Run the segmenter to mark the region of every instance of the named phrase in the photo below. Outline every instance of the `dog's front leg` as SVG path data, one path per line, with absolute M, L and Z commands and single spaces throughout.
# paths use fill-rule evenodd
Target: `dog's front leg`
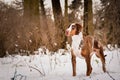
M 73 50 L 71 50 L 72 59 L 71 57 L 72 64 L 73 74 L 73 76 L 76 76 L 76 57 L 73 52 Z

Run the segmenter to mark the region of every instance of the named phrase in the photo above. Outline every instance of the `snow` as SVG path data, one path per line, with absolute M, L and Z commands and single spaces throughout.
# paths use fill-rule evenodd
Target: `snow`
M 106 49 L 104 52 L 106 55 L 107 53 L 106 60 L 106 67 L 107 71 L 105 74 L 102 70 L 102 67 L 101 62 L 94 54 L 92 58 L 91 64 L 93 68 L 93 70 L 90 76 L 86 76 L 86 64 L 84 59 L 81 59 L 77 57 L 77 69 L 76 67 L 77 72 L 77 76 L 73 77 L 72 74 L 71 56 L 69 51 L 68 51 L 61 49 L 57 52 L 51 55 L 49 51 L 47 49 L 47 54 L 40 53 L 42 52 L 42 49 L 39 49 L 39 54 L 27 56 L 13 55 L 15 56 L 8 55 L 7 57 L 1 58 L 0 59 L 0 80 L 120 80 L 120 49 L 115 49 L 111 50 L 111 51 Z M 16 79 L 13 79 L 14 78 Z

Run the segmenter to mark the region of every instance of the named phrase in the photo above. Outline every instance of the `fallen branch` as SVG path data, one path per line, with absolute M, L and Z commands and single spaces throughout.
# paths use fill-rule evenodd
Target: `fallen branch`
M 38 69 L 32 66 L 28 66 L 31 68 L 36 70 L 43 76 L 45 76 L 45 74 L 44 74 Z
M 113 80 L 115 80 L 110 74 L 107 70 L 106 74 L 107 73 L 109 77 Z

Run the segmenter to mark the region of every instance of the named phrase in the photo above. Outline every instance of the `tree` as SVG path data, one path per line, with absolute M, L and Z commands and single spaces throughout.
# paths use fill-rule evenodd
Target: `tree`
M 43 32 L 44 31 L 44 35 L 42 35 L 47 37 L 43 37 L 46 38 L 46 41 L 44 40 L 42 41 L 42 43 L 45 43 L 45 45 L 47 48 L 52 49 L 52 47 L 53 45 L 52 45 L 52 41 L 51 41 L 52 40 L 50 35 L 49 28 L 47 23 L 47 17 L 46 16 L 45 8 L 44 8 L 44 0 L 40 0 L 40 8 L 41 8 L 41 23 L 42 23 L 41 25 L 43 25 L 41 26 Z M 44 26 L 42 27 L 42 26 Z M 45 41 L 45 42 L 44 42 Z
M 4 57 L 6 54 L 7 51 L 10 55 L 10 53 L 14 54 L 15 48 L 15 46 L 17 41 L 16 37 L 17 39 L 17 32 L 19 29 L 19 27 L 17 27 L 21 24 L 19 24 L 20 20 L 21 19 L 19 15 L 20 11 L 19 9 L 16 9 L 11 6 L 8 5 L 0 1 L 0 57 Z
M 65 4 L 64 9 L 65 7 L 64 16 L 64 24 L 66 30 L 66 26 L 67 27 L 69 23 L 68 18 L 68 0 L 65 0 Z
M 76 13 L 79 12 L 80 14 L 80 9 L 79 9 L 81 5 L 82 8 L 82 4 L 81 0 L 73 0 L 71 6 L 70 4 L 69 8 L 71 11 L 71 13 L 69 15 L 69 20 L 70 24 L 72 22 L 80 22 L 80 20 L 78 20 L 78 16 L 76 16 Z
M 38 21 L 39 19 L 39 14 L 40 16 L 39 11 L 39 0 L 25 0 L 23 1 L 24 13 L 24 17 L 30 20 L 32 20 L 35 21 L 33 20 Z
M 120 8 L 119 4 L 120 6 L 120 1 L 118 0 L 101 0 L 101 2 L 103 7 L 102 14 L 103 12 L 102 20 L 105 20 L 103 21 L 104 27 L 105 28 L 107 28 L 107 33 L 108 31 L 107 35 L 108 43 L 113 44 L 118 44 L 119 48 L 120 46 L 120 37 L 119 39 L 120 33 L 120 28 L 119 30 L 120 24 Z
M 25 29 L 23 29 L 26 35 L 24 36 L 26 37 L 25 41 L 27 44 L 26 45 L 26 49 L 32 50 L 33 51 L 39 47 L 41 42 L 40 26 L 40 20 L 39 5 L 39 0 L 25 0 L 23 1 L 24 13 L 24 20 L 23 21 L 24 25 L 23 28 Z
M 93 35 L 94 33 L 93 19 L 92 5 L 92 0 L 84 0 L 84 33 L 87 35 Z
M 64 28 L 63 17 L 61 8 L 60 3 L 60 1 L 58 0 L 52 0 L 52 6 L 53 10 L 54 18 L 56 29 L 56 42 L 55 43 L 56 47 L 55 45 L 56 50 L 60 48 L 65 48 L 65 43 L 66 45 L 65 41 L 66 43 L 65 38 L 64 32 L 65 32 Z

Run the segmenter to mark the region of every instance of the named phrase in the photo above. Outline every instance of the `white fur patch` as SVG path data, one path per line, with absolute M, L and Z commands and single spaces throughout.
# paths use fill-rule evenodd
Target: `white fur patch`
M 79 46 L 82 40 L 83 40 L 83 35 L 81 31 L 79 34 L 80 35 L 76 35 L 72 36 L 72 47 L 74 54 L 78 57 L 83 58 L 81 54 L 81 48 L 79 48 Z
M 76 24 L 74 23 L 72 23 L 67 30 L 68 31 L 70 32 L 72 30 L 72 26 Z

